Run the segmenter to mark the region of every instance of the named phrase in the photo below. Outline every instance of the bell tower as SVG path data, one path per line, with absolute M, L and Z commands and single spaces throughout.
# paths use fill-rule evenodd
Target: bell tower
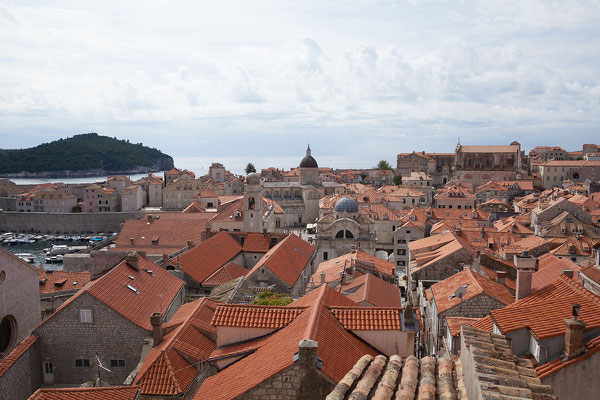
M 246 232 L 262 232 L 262 217 L 263 213 L 262 198 L 262 190 L 260 182 L 260 176 L 256 173 L 251 173 L 247 175 L 244 188 L 243 199 L 244 209 L 243 214 L 244 218 L 243 229 Z

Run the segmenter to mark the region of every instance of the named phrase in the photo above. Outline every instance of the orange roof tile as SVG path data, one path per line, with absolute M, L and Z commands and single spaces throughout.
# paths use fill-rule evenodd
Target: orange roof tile
M 581 305 L 581 311 L 579 319 L 587 323 L 586 330 L 600 327 L 600 298 L 580 285 L 575 280 L 562 275 L 551 284 L 512 304 L 504 308 L 491 311 L 491 316 L 494 322 L 500 329 L 503 334 L 523 328 L 528 328 L 540 339 L 564 334 L 565 328 L 564 319 L 572 318 L 572 303 L 577 303 Z
M 259 270 L 259 268 L 264 267 L 268 269 L 290 286 L 293 286 L 304 269 L 311 259 L 315 251 L 314 247 L 296 235 L 291 233 L 284 239 L 266 253 L 248 273 L 247 277 L 251 278 L 252 274 Z
M 375 350 L 344 329 L 327 308 L 332 306 L 357 305 L 325 284 L 291 304 L 292 307 L 309 307 L 284 328 L 277 331 L 263 340 L 263 344 L 252 353 L 205 380 L 194 397 L 195 400 L 205 399 L 218 400 L 233 399 L 294 364 L 294 356 L 298 351 L 298 343 L 305 338 L 318 342 L 317 354 L 322 361 L 321 373 L 335 381 L 339 381 L 363 354 L 378 355 Z M 340 348 L 345 350 L 340 352 Z
M 100 278 L 92 282 L 77 293 L 87 292 L 123 316 L 144 329 L 151 330 L 150 319 L 151 314 L 168 308 L 183 286 L 184 282 L 146 258 L 140 256 L 139 263 L 139 271 L 134 269 L 124 260 Z M 127 285 L 137 290 L 137 293 L 130 289 Z
M 548 255 L 539 258 L 538 265 L 538 270 L 532 274 L 531 292 L 534 292 L 543 288 L 549 285 L 561 276 L 563 270 L 571 270 L 577 272 L 582 270 L 582 267 L 565 258 L 559 258 L 553 255 L 548 254 Z
M 457 289 L 464 285 L 469 285 L 466 289 L 466 294 L 462 297 L 462 303 L 483 293 L 505 305 L 510 304 L 515 300 L 509 289 L 505 286 L 467 268 L 452 276 L 434 284 L 431 287 L 438 314 L 446 311 L 460 304 L 461 300 L 454 295 Z
M 466 325 L 473 325 L 471 324 L 479 320 L 479 318 L 457 317 L 446 317 L 445 320 L 450 332 L 453 337 L 460 335 L 461 331 L 461 326 Z
M 369 307 L 353 307 L 331 307 L 330 311 L 338 320 L 345 329 L 352 330 L 402 330 L 401 314 L 403 309 L 400 307 L 389 307 L 383 308 L 379 307 L 375 308 Z
M 207 336 L 207 332 L 204 328 L 209 327 L 216 307 L 221 304 L 207 298 L 203 298 L 186 304 L 177 311 L 168 325 L 164 324 L 163 328 L 175 328 L 164 336 L 163 340 L 149 352 L 137 375 L 135 383 L 141 386 L 141 393 L 146 395 L 163 396 L 176 396 L 185 392 L 198 374 L 196 363 L 202 361 L 206 361 L 216 346 L 214 339 Z
M 182 270 L 193 279 L 200 284 L 242 251 L 242 246 L 230 235 L 225 232 L 220 232 L 203 242 L 193 247 L 176 258 L 181 266 Z
M 270 248 L 271 238 L 270 234 L 252 233 L 248 233 L 245 237 L 243 248 L 243 252 L 257 252 L 264 253 L 268 252 Z
M 247 305 L 222 305 L 217 308 L 211 325 L 218 326 L 254 328 L 276 329 L 280 329 L 288 324 L 304 311 L 307 307 L 277 306 Z
M 600 270 L 597 266 L 593 265 L 591 265 L 581 270 L 581 273 L 590 279 L 599 284 L 600 284 Z
M 330 260 L 320 263 L 316 271 L 311 278 L 315 283 L 321 283 L 321 272 L 325 272 L 325 281 L 328 283 L 334 282 L 340 279 L 339 273 L 342 269 L 344 265 L 350 266 L 352 265 L 365 267 L 365 269 L 373 269 L 381 273 L 392 276 L 394 275 L 395 265 L 394 263 L 372 256 L 362 251 L 357 251 L 353 253 L 348 253 Z M 361 275 L 360 271 L 355 271 L 355 278 Z
M 21 340 L 10 352 L 0 359 L 0 376 L 1 378 L 24 353 L 37 341 L 38 337 L 30 334 Z
M 195 198 L 218 198 L 218 195 L 213 191 L 209 189 L 204 189 L 202 190 L 193 196 Z
M 215 286 L 219 286 L 230 281 L 246 275 L 249 270 L 232 262 L 230 262 L 225 265 L 217 270 L 202 282 L 202 286 L 208 287 Z
M 192 241 L 199 244 L 202 240 L 202 234 L 205 232 L 208 220 L 216 214 L 212 213 L 157 213 L 151 221 L 146 218 L 126 221 L 117 240 L 114 250 L 119 251 L 132 251 L 144 248 L 150 254 L 169 254 L 181 249 L 187 245 L 187 241 Z M 132 237 L 134 240 L 134 245 L 129 244 Z M 158 241 L 152 242 L 157 237 Z
M 474 328 L 489 331 L 487 332 L 492 332 L 493 330 L 493 321 L 490 315 L 487 316 L 482 318 L 470 324 Z
M 188 205 L 183 211 L 182 209 L 182 213 L 191 213 L 202 212 L 202 213 L 206 212 L 206 211 L 200 203 L 196 201 L 194 201 Z
M 79 289 L 86 285 L 91 279 L 91 274 L 89 271 L 75 272 L 63 270 L 47 271 L 43 268 L 39 268 L 38 274 L 40 293 L 51 293 L 70 290 Z
M 344 285 L 341 289 L 343 294 L 352 300 L 360 304 L 366 302 L 372 305 L 382 307 L 395 307 L 401 305 L 399 290 L 398 286 L 387 282 L 371 274 L 365 274 Z
M 76 388 L 48 388 L 38 389 L 28 400 L 133 400 L 137 398 L 139 386 L 118 386 L 116 387 L 98 387 Z

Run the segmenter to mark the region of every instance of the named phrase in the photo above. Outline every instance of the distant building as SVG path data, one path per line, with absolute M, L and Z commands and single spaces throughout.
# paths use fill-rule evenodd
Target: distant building
M 460 182 L 468 182 L 478 186 L 490 181 L 505 181 L 519 179 L 518 172 L 522 167 L 521 162 L 521 145 L 517 142 L 513 142 L 509 145 L 487 145 L 471 146 L 458 144 L 455 151 L 454 170 L 454 179 Z
M 144 206 L 146 197 L 146 193 L 141 185 L 130 185 L 123 190 L 121 196 L 121 211 L 126 212 L 130 212 L 140 210 Z
M 402 153 L 397 155 L 397 173 L 403 177 L 403 183 L 406 177 L 410 177 L 413 172 L 423 173 L 429 176 L 433 185 L 437 186 L 441 186 L 452 180 L 455 154 L 453 153 L 435 153 L 417 152 L 413 151 L 412 153 Z
M 575 183 L 583 183 L 587 180 L 594 181 L 600 180 L 600 161 L 582 160 L 550 161 L 539 165 L 539 172 L 543 185 L 546 189 L 558 186 L 562 186 L 563 182 L 569 180 Z

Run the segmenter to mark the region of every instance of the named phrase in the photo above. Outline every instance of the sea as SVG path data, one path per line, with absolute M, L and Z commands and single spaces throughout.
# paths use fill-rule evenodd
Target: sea
M 46 262 L 46 253 L 42 250 L 49 248 L 53 245 L 82 246 L 87 245 L 88 240 L 78 241 L 67 240 L 69 241 L 60 240 L 44 241 L 39 240 L 33 243 L 28 243 L 10 244 L 0 243 L 0 247 L 1 247 L 13 254 L 24 253 L 29 253 L 33 255 L 35 261 L 31 264 L 37 267 L 41 264 L 47 270 L 59 270 L 63 269 L 62 263 L 50 263 Z
M 261 169 L 272 167 L 288 170 L 297 167 L 304 155 L 299 156 L 262 156 L 258 157 L 254 156 L 242 157 L 174 157 L 174 162 L 176 167 L 182 169 L 187 169 L 193 172 L 198 176 L 202 176 L 207 174 L 210 166 L 213 162 L 218 162 L 224 165 L 227 170 L 237 175 L 245 175 L 245 169 L 248 163 L 252 163 L 259 173 Z M 335 169 L 354 168 L 372 168 L 379 160 L 356 159 L 348 160 L 347 156 L 325 156 L 319 157 L 314 155 L 321 167 L 330 167 Z M 98 176 L 94 177 L 87 177 L 75 178 L 69 177 L 59 178 L 9 178 L 13 183 L 21 185 L 33 185 L 52 182 L 75 183 L 93 183 L 106 181 L 107 176 Z M 146 174 L 134 174 L 129 176 L 133 181 L 148 175 Z M 162 175 L 163 171 L 157 171 L 153 174 Z

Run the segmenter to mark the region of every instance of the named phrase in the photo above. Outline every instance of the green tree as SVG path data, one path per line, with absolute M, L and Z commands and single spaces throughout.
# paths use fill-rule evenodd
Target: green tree
M 376 169 L 381 170 L 391 170 L 392 168 L 389 162 L 385 160 L 382 160 L 377 164 Z
M 393 181 L 396 186 L 400 186 L 402 183 L 402 179 L 401 175 L 396 175 L 395 177 L 394 175 Z
M 81 213 L 82 211 L 82 207 L 79 205 L 77 205 L 73 207 L 71 211 L 73 213 Z
M 273 292 L 267 291 L 266 292 L 262 292 L 254 299 L 253 304 L 262 305 L 272 305 L 285 306 L 289 304 L 293 301 L 291 297 L 284 294 L 277 294 Z
M 255 167 L 252 163 L 248 163 L 245 169 L 246 174 L 254 173 L 256 172 L 256 168 Z

